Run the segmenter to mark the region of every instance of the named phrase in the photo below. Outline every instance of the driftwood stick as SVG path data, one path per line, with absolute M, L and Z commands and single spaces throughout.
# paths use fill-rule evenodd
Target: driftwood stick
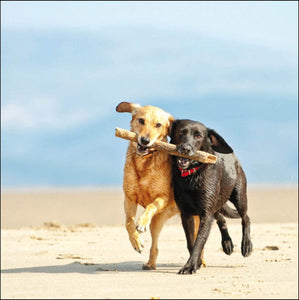
M 205 163 L 208 163 L 215 164 L 217 160 L 217 156 L 211 154 L 206 152 L 200 151 L 196 151 L 196 153 L 192 156 L 180 154 L 177 150 L 177 147 L 173 144 L 168 143 L 160 141 L 156 141 L 151 147 L 168 153 L 168 154 L 187 158 Z M 115 127 L 115 136 L 132 141 L 137 142 L 137 137 L 136 133 L 120 128 Z

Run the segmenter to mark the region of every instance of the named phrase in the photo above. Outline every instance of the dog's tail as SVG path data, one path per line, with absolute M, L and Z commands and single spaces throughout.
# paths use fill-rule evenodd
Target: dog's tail
M 221 209 L 220 212 L 223 216 L 234 219 L 240 218 L 240 216 L 237 210 L 232 208 L 225 203 Z

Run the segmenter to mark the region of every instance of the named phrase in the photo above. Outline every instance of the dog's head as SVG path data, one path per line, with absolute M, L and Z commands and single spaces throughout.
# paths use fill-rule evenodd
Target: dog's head
M 169 135 L 171 126 L 174 119 L 170 114 L 157 107 L 151 106 L 141 106 L 137 104 L 125 102 L 121 102 L 116 108 L 116 112 L 128 112 L 132 114 L 131 126 L 131 130 L 137 134 L 138 143 L 137 144 L 137 153 L 141 155 L 146 155 L 150 152 L 150 148 L 153 143 L 158 140 L 167 140 L 167 135 Z
M 231 153 L 234 151 L 219 134 L 213 130 L 208 128 L 202 123 L 190 120 L 175 120 L 173 124 L 171 132 L 171 143 L 175 144 L 178 148 L 178 152 L 185 155 L 192 155 L 198 150 L 209 152 L 213 153 L 213 150 L 220 153 Z M 176 157 L 177 163 L 180 168 L 185 169 L 195 165 L 199 164 L 199 162 L 188 159 L 189 158 Z

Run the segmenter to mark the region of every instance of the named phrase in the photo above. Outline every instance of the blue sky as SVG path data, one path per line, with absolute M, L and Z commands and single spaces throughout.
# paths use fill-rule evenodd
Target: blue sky
M 115 106 L 123 100 L 160 106 L 178 118 L 191 118 L 201 121 L 217 130 L 231 145 L 240 159 L 250 183 L 297 183 L 298 174 L 298 3 L 293 1 L 230 2 L 170 1 L 133 2 L 127 1 L 72 1 L 41 1 L 23 2 L 1 2 L 1 182 L 3 187 L 64 186 L 94 186 L 121 185 L 127 142 L 114 137 L 114 127 L 129 128 L 130 115 L 115 113 Z

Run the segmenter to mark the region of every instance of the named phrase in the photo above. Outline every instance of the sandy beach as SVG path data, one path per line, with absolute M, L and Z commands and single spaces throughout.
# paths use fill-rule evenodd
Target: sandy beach
M 157 270 L 151 271 L 141 271 L 141 266 L 148 258 L 150 243 L 150 232 L 144 233 L 145 249 L 141 254 L 134 251 L 129 241 L 124 225 L 123 194 L 121 188 L 99 189 L 92 188 L 76 189 L 3 190 L 1 194 L 1 299 L 29 299 L 40 298 L 47 299 L 68 298 L 72 299 L 119 298 L 125 299 L 134 298 L 153 299 L 166 298 L 239 299 L 243 298 L 254 299 L 298 299 L 298 190 L 297 186 L 248 186 L 249 214 L 252 222 L 251 231 L 254 248 L 252 255 L 244 259 L 240 253 L 241 231 L 240 220 L 227 220 L 230 234 L 234 243 L 234 253 L 230 256 L 225 255 L 221 249 L 220 234 L 216 224 L 213 225 L 205 250 L 206 268 L 201 268 L 196 274 L 183 276 L 176 274 L 188 258 L 184 233 L 178 215 L 167 222 L 160 236 Z M 139 208 L 138 215 L 143 210 Z

